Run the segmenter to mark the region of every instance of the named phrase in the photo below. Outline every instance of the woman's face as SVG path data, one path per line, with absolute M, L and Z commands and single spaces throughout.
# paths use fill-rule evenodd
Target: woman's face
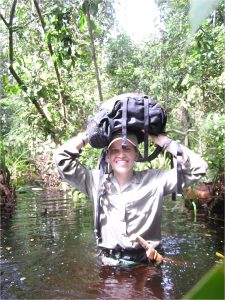
M 127 140 L 127 145 L 126 147 L 122 147 L 122 140 L 116 140 L 110 147 L 108 151 L 107 159 L 111 166 L 113 171 L 117 173 L 129 173 L 133 171 L 133 166 L 138 157 L 138 153 L 135 147 L 128 141 Z

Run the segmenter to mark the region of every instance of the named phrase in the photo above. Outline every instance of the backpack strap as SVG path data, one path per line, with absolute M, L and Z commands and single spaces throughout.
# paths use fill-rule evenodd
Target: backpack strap
M 128 104 L 129 98 L 127 98 L 123 101 L 122 102 L 122 147 L 126 146 L 126 142 L 127 130 L 127 114 Z
M 105 173 L 106 167 L 106 155 L 107 151 L 106 148 L 104 148 L 101 153 L 99 160 L 99 164 L 98 162 L 100 172 L 99 175 L 99 181 L 97 194 L 97 198 L 95 214 L 95 233 L 97 244 L 98 245 L 101 238 L 101 234 L 100 217 L 100 200 L 103 193 L 103 178 Z
M 172 170 L 174 167 L 174 157 L 171 153 L 167 152 L 168 156 L 170 160 L 170 166 Z M 173 192 L 171 196 L 172 200 L 175 201 L 176 201 L 176 192 Z
M 177 144 L 177 194 L 183 195 L 182 194 L 182 158 L 183 152 L 180 144 L 178 142 Z
M 142 157 L 141 154 L 137 161 L 138 162 L 143 162 L 147 161 L 149 162 L 153 160 L 162 152 L 163 148 L 159 146 L 157 146 L 153 152 L 153 153 L 150 154 L 147 158 L 146 160 L 145 157 Z
M 144 99 L 144 158 L 145 160 L 149 160 L 150 158 L 148 156 L 148 137 L 149 121 L 149 100 L 151 99 L 145 98 Z M 154 158 L 151 158 L 151 160 L 154 159 L 157 155 L 155 157 L 153 156 Z

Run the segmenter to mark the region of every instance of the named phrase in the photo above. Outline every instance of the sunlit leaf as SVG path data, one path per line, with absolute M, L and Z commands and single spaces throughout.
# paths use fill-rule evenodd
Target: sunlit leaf
M 224 255 L 218 252 L 216 252 L 216 256 L 221 257 L 219 258 L 224 258 Z
M 80 17 L 78 22 L 80 31 L 83 32 L 86 22 L 86 18 L 84 14 L 82 13 L 84 12 L 80 12 Z
M 46 40 L 49 45 L 51 42 L 51 33 L 49 30 L 46 34 Z

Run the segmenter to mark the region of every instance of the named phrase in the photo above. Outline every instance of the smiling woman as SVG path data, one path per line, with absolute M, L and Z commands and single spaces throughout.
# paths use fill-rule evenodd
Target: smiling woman
M 154 35 L 158 35 L 159 26 L 158 28 L 159 22 L 159 12 L 156 5 L 153 0 L 125 0 L 119 1 L 116 5 L 116 9 L 117 21 L 119 25 L 123 30 L 127 32 L 131 37 L 134 41 L 139 42 L 145 38 Z

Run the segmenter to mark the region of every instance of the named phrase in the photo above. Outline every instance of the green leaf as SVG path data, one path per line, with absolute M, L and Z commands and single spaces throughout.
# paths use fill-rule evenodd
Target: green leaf
M 5 149 L 3 141 L 0 140 L 0 161 L 3 173 L 4 175 L 5 173 L 5 166 L 6 168 L 5 159 Z
M 182 299 L 224 299 L 224 262 L 217 265 L 212 269 L 194 286 Z
M 19 93 L 21 90 L 18 84 L 16 83 L 17 84 L 7 86 L 6 90 L 9 96 L 15 95 Z
M 9 79 L 7 75 L 3 75 L 2 78 L 4 86 L 5 86 L 9 83 Z
M 96 30 L 97 27 L 95 21 L 93 20 L 91 20 L 91 26 L 92 30 Z
M 48 31 L 46 33 L 46 38 L 47 44 L 50 44 L 51 42 L 51 33 L 52 32 Z
M 84 12 L 80 11 L 80 17 L 78 23 L 80 31 L 83 32 L 84 30 L 84 29 L 86 22 L 86 16 L 82 13 Z

